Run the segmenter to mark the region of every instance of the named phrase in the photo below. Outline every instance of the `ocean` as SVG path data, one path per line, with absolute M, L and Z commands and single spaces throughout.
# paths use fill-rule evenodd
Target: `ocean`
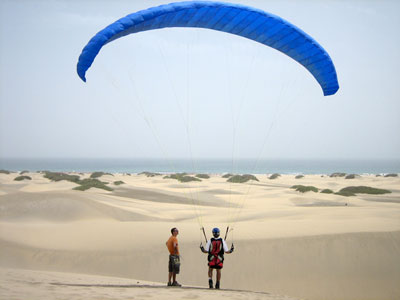
M 256 174 L 267 174 L 271 173 L 290 174 L 329 174 L 335 172 L 339 172 L 361 174 L 375 174 L 400 173 L 400 160 L 304 160 L 276 159 L 260 160 L 257 164 L 255 159 L 240 159 L 232 161 L 228 159 L 200 159 L 193 161 L 186 159 L 173 159 L 169 160 L 161 159 L 109 159 L 58 158 L 46 159 L 34 159 L 0 158 L 0 170 L 19 171 L 25 170 L 32 171 L 39 171 L 86 172 L 100 171 L 114 173 L 139 173 L 144 171 L 166 173 L 182 172 L 193 173 L 206 173 L 213 174 L 232 173 L 243 174 L 247 173 Z

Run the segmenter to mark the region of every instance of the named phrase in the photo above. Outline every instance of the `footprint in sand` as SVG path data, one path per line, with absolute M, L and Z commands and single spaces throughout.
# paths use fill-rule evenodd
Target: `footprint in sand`
M 191 293 L 187 294 L 186 294 L 181 297 L 181 299 L 198 299 L 199 297 L 198 295 Z
M 141 299 L 141 297 L 146 298 L 152 298 L 153 297 L 150 293 L 148 294 L 141 294 L 137 295 L 138 299 Z

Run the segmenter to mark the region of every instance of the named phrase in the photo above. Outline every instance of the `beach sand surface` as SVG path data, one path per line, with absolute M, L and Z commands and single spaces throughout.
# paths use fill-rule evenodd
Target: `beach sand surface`
M 93 188 L 84 192 L 72 190 L 77 184 L 65 181 L 50 182 L 41 173 L 27 173 L 33 180 L 13 181 L 18 173 L 0 174 L 0 299 L 161 299 L 201 299 L 205 298 L 256 299 L 400 299 L 400 179 L 363 175 L 354 179 L 334 178 L 318 175 L 307 175 L 301 179 L 295 179 L 293 175 L 285 175 L 271 181 L 267 175 L 257 175 L 259 181 L 243 184 L 230 184 L 218 174 L 198 182 L 183 183 L 160 176 L 152 177 L 119 174 L 105 175 L 99 178 L 115 190 L 109 191 Z M 223 235 L 228 224 L 231 228 L 227 240 L 229 246 L 234 243 L 236 252 L 226 255 L 220 291 L 204 289 L 208 282 L 206 256 L 200 252 L 199 245 L 205 241 L 199 227 L 204 226 L 209 238 L 213 227 L 220 227 Z M 178 227 L 182 263 L 178 281 L 187 287 L 198 287 L 181 289 L 166 287 L 168 254 L 165 245 L 172 227 Z M 391 194 L 377 195 L 358 194 L 352 197 L 310 192 L 302 194 L 289 188 L 294 184 L 311 185 L 321 189 L 329 188 L 336 192 L 347 186 L 368 186 L 391 190 Z M 120 180 L 125 183 L 118 186 L 112 183 Z M 77 174 L 86 179 L 90 174 Z

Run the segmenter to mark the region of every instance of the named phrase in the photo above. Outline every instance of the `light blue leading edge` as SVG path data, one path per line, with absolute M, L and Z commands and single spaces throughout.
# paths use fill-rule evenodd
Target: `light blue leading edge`
M 315 78 L 322 88 L 325 96 L 335 94 L 339 87 L 335 67 L 328 53 L 310 36 L 292 24 L 277 16 L 258 9 L 241 5 L 228 3 L 207 1 L 190 1 L 186 2 L 178 2 L 146 9 L 126 16 L 109 25 L 94 36 L 83 49 L 77 65 L 77 71 L 80 78 L 86 82 L 85 75 L 102 47 L 112 41 L 129 34 L 150 30 L 171 27 L 196 27 L 217 30 L 241 36 L 258 42 L 271 47 L 289 56 L 305 67 Z

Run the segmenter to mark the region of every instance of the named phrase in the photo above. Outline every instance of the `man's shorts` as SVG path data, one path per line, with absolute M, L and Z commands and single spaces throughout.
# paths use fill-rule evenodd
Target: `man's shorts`
M 179 255 L 170 255 L 169 258 L 169 272 L 172 272 L 176 274 L 179 274 L 180 268 L 180 259 Z

